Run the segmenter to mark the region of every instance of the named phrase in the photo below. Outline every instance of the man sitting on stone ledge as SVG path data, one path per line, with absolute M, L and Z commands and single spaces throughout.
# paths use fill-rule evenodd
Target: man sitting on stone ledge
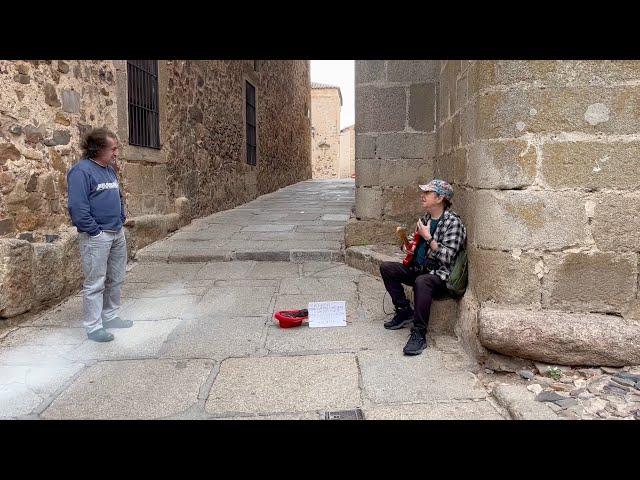
M 121 287 L 124 281 L 126 269 L 127 251 L 123 225 L 125 221 L 125 211 L 114 166 L 116 162 L 118 151 L 118 142 L 115 134 L 106 129 L 93 129 L 84 136 L 82 146 L 84 157 L 70 169 L 67 175 L 68 191 L 68 207 L 72 222 L 79 232 L 79 242 L 84 279 L 83 292 L 83 305 L 84 323 L 89 339 L 100 342 L 109 342 L 115 337 L 104 328 L 127 328 L 133 325 L 132 320 L 122 320 L 116 315 L 121 303 Z
M 446 283 L 449 278 L 457 254 L 466 244 L 466 230 L 458 215 L 450 211 L 453 190 L 450 184 L 443 180 L 435 179 L 425 185 L 419 185 L 422 206 L 426 214 L 418 220 L 417 229 L 421 238 L 415 250 L 412 263 L 407 267 L 398 262 L 383 262 L 380 267 L 381 276 L 394 304 L 395 314 L 391 320 L 384 323 L 385 328 L 394 330 L 399 329 L 413 322 L 410 337 L 403 351 L 405 355 L 419 355 L 426 347 L 426 334 L 432 300 L 446 295 Z M 402 284 L 413 286 L 414 295 L 415 313 L 411 308 L 410 304 L 406 297 Z

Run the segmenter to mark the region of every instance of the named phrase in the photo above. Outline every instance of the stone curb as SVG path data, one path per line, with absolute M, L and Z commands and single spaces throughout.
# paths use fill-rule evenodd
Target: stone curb
M 344 251 L 334 250 L 284 250 L 282 251 L 227 251 L 215 253 L 195 253 L 191 252 L 179 253 L 163 251 L 155 252 L 140 252 L 135 256 L 135 260 L 141 263 L 195 263 L 241 261 L 264 261 L 302 263 L 309 261 L 344 262 L 345 256 Z

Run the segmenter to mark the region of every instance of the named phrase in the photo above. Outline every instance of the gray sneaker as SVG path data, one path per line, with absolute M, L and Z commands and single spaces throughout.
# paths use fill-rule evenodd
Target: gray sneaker
M 108 342 L 113 340 L 114 338 L 113 334 L 112 334 L 108 332 L 103 328 L 101 328 L 88 334 L 88 338 L 91 340 L 98 342 Z
M 115 318 L 109 321 L 104 321 L 102 322 L 103 326 L 103 328 L 129 328 L 133 326 L 133 321 L 131 320 L 124 320 L 118 317 L 115 317 Z

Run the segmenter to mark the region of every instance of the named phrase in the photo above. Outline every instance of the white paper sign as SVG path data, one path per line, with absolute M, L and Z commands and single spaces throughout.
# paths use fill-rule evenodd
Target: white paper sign
M 323 327 L 346 326 L 346 301 L 333 301 L 331 302 L 311 302 L 308 304 L 309 322 L 309 327 Z

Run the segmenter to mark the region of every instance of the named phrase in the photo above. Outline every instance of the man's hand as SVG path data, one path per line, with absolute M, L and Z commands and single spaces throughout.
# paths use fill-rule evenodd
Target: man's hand
M 419 233 L 422 237 L 424 239 L 428 242 L 432 239 L 432 237 L 430 233 L 430 226 L 431 218 L 428 222 L 428 224 L 426 227 L 421 221 L 421 219 L 419 219 L 417 225 L 417 229 Z

